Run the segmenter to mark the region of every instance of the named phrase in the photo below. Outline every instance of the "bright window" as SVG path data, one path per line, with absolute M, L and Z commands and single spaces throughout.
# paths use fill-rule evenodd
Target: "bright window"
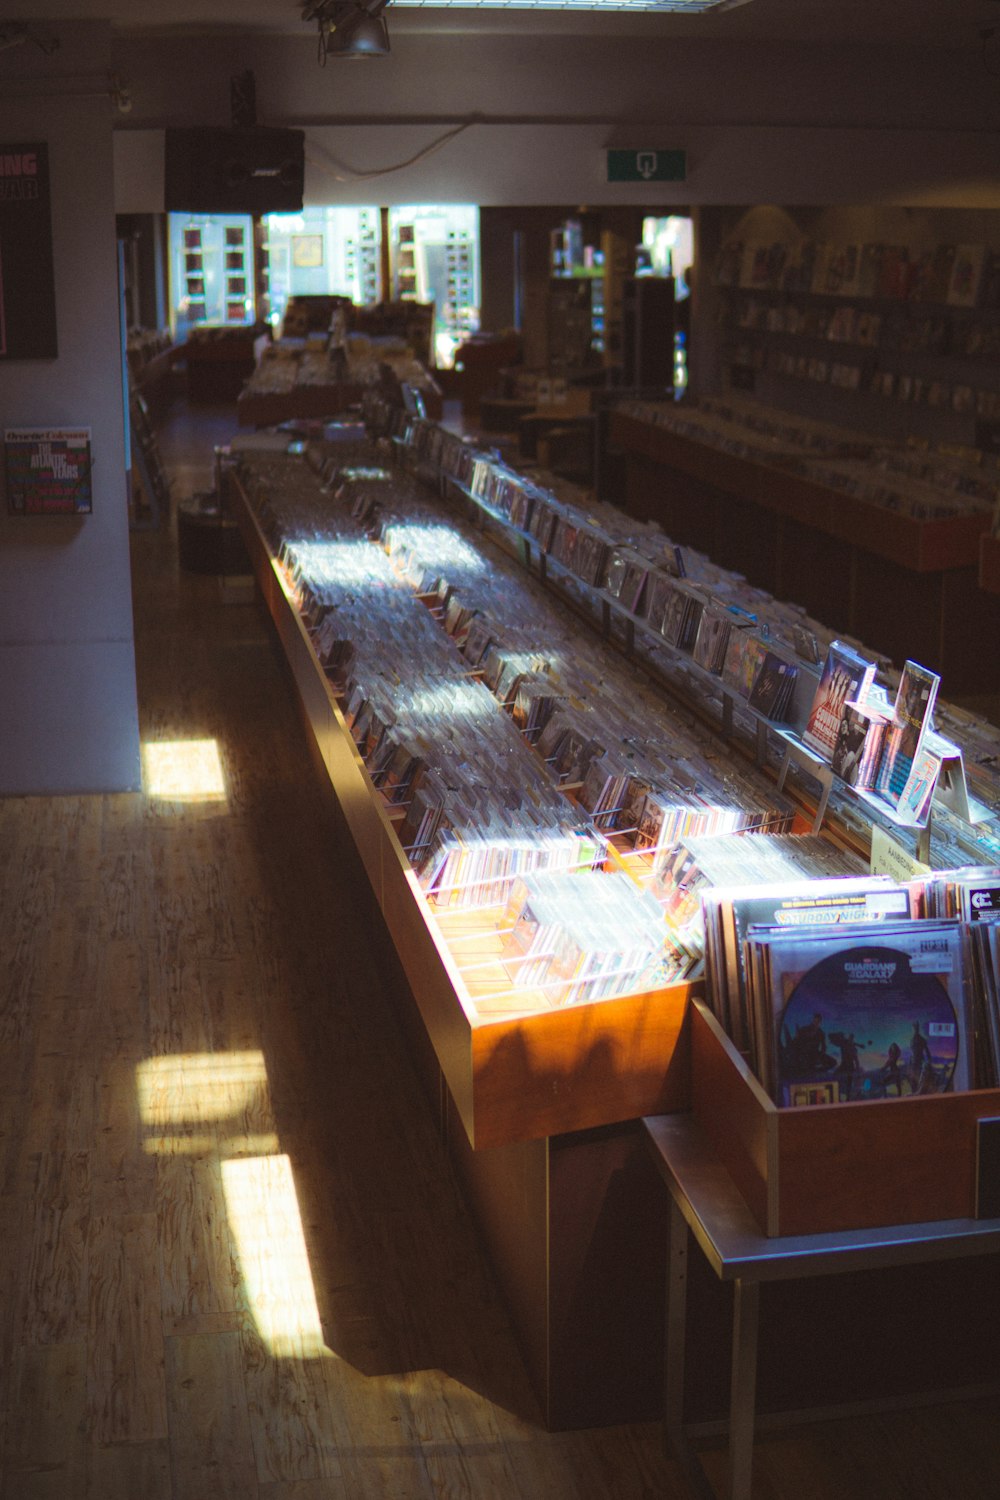
M 435 362 L 438 367 L 451 367 L 456 349 L 466 336 L 479 330 L 480 311 L 479 210 L 475 205 L 416 205 L 389 209 L 392 256 L 393 295 L 396 299 L 435 303 Z
M 267 215 L 265 221 L 269 269 L 271 323 L 279 324 L 290 296 L 323 295 L 347 296 L 357 305 L 375 304 L 380 298 L 380 209 L 376 206 L 348 207 L 306 207 L 299 213 Z
M 169 246 L 172 308 L 176 334 L 182 340 L 190 328 L 203 323 L 237 325 L 253 323 L 254 307 L 252 221 L 247 215 L 213 215 L 170 213 L 169 218 Z

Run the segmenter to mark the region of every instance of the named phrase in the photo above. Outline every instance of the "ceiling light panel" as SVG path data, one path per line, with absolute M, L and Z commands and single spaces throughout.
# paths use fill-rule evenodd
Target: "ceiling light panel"
M 392 9 L 407 6 L 434 8 L 491 9 L 532 9 L 552 11 L 604 11 L 650 12 L 700 15 L 748 3 L 748 0 L 392 0 Z

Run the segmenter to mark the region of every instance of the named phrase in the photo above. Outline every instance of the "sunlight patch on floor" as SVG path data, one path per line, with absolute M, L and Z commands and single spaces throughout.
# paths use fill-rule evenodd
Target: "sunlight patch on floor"
M 311 1275 L 289 1158 L 283 1154 L 222 1162 L 223 1186 L 230 1227 L 235 1241 L 249 1305 L 262 1338 L 273 1357 L 320 1358 L 327 1353 Z
M 167 800 L 191 802 L 226 800 L 226 786 L 217 739 L 181 741 L 149 741 L 142 746 L 144 788 L 149 797 Z

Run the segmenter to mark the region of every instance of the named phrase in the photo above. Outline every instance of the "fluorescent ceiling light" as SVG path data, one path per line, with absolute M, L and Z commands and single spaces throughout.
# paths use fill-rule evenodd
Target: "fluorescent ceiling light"
M 749 2 L 749 0 L 392 0 L 392 9 L 404 6 L 418 6 L 430 8 L 493 9 L 533 9 L 557 11 L 566 10 L 646 12 L 698 15 L 729 9 Z

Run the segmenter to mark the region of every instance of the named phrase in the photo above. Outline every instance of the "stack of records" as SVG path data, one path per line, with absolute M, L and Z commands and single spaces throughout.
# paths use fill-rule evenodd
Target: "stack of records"
M 868 661 L 845 642 L 837 640 L 830 643 L 822 672 L 802 736 L 803 742 L 828 762 L 832 760 L 837 745 L 845 704 L 864 701 L 874 679 L 875 663 Z
M 669 644 L 682 651 L 691 651 L 697 636 L 703 613 L 711 597 L 704 589 L 693 584 L 680 581 L 674 584 L 665 608 L 660 633 Z
M 578 533 L 573 561 L 576 574 L 583 582 L 596 587 L 601 586 L 604 577 L 608 552 L 608 544 L 602 535 L 593 527 L 582 527 Z
M 973 1082 L 972 1031 L 968 1018 L 966 942 L 961 922 L 929 919 L 921 921 L 848 924 L 842 927 L 752 928 L 746 944 L 750 1010 L 759 1076 L 779 1106 L 838 1104 L 857 1100 L 893 1099 L 969 1089 Z
M 626 792 L 630 782 L 630 769 L 624 758 L 606 751 L 592 760 L 576 797 L 578 803 L 601 827 L 609 827 L 622 811 Z
M 1000 925 L 1000 866 L 978 866 L 958 869 L 926 877 L 927 909 L 933 915 L 960 919 L 965 923 L 969 934 L 976 1042 L 976 1077 L 981 1086 L 996 1085 L 1000 1078 Z
M 876 781 L 876 789 L 897 806 L 907 800 L 910 789 L 907 784 L 919 750 L 929 729 L 940 680 L 938 676 L 915 662 L 907 661 L 901 675 L 893 709 L 893 721 L 889 727 Z
M 847 784 L 868 791 L 874 788 L 884 748 L 886 735 L 891 719 L 891 710 L 880 689 L 871 689 L 864 701 L 849 701 L 844 703 L 830 763 L 835 774 Z
M 748 624 L 745 628 L 731 629 L 721 674 L 724 685 L 741 697 L 748 698 L 753 688 L 758 672 L 767 650 L 767 641 Z
M 753 1036 L 749 1021 L 744 942 L 752 924 L 791 928 L 798 925 L 838 925 L 849 922 L 907 918 L 916 911 L 916 900 L 908 888 L 863 872 L 856 857 L 838 851 L 820 837 L 780 838 L 756 835 L 743 851 L 742 870 L 728 874 L 710 865 L 711 853 L 702 856 L 702 865 L 724 877 L 714 882 L 703 880 L 700 886 L 709 1000 L 716 1014 L 741 1051 L 752 1053 Z M 759 876 L 755 884 L 744 883 L 750 872 Z M 775 868 L 784 861 L 784 871 Z
M 791 707 L 798 670 L 796 663 L 782 651 L 768 647 L 765 651 L 747 700 L 750 708 L 765 718 L 780 723 L 787 719 Z
M 706 670 L 718 675 L 722 672 L 734 617 L 729 609 L 720 604 L 713 603 L 706 607 L 702 615 L 692 649 L 692 655 L 695 662 Z
M 734 835 L 723 832 L 710 836 L 688 836 L 658 857 L 649 889 L 662 906 L 671 930 L 681 936 L 688 951 L 699 956 L 708 951 L 713 983 L 709 989 L 718 1014 L 732 1034 L 743 1036 L 729 1025 L 729 1003 L 723 987 L 728 970 L 720 960 L 722 949 L 721 929 L 717 925 L 717 896 L 752 873 L 760 880 L 801 882 L 807 875 L 844 875 L 858 872 L 861 861 L 819 837 L 796 836 L 781 832 L 779 823 L 777 832 L 766 829 Z M 757 885 L 754 891 L 769 888 Z
M 550 677 L 543 673 L 521 676 L 517 684 L 512 706 L 512 715 L 514 722 L 531 743 L 535 743 L 540 733 L 561 700 L 559 689 Z
M 547 834 L 541 827 L 513 837 L 506 831 L 510 822 L 501 815 L 490 820 L 480 817 L 481 835 L 474 836 L 441 826 L 421 874 L 421 885 L 436 907 L 447 908 L 469 908 L 493 906 L 507 901 L 512 885 L 519 877 L 531 872 L 591 870 L 604 853 L 599 844 L 585 835 L 554 829 Z M 471 827 L 471 818 L 462 822 Z
M 969 928 L 972 968 L 976 1000 L 977 1078 L 980 1084 L 996 1086 L 1000 1078 L 1000 921 L 979 922 Z

